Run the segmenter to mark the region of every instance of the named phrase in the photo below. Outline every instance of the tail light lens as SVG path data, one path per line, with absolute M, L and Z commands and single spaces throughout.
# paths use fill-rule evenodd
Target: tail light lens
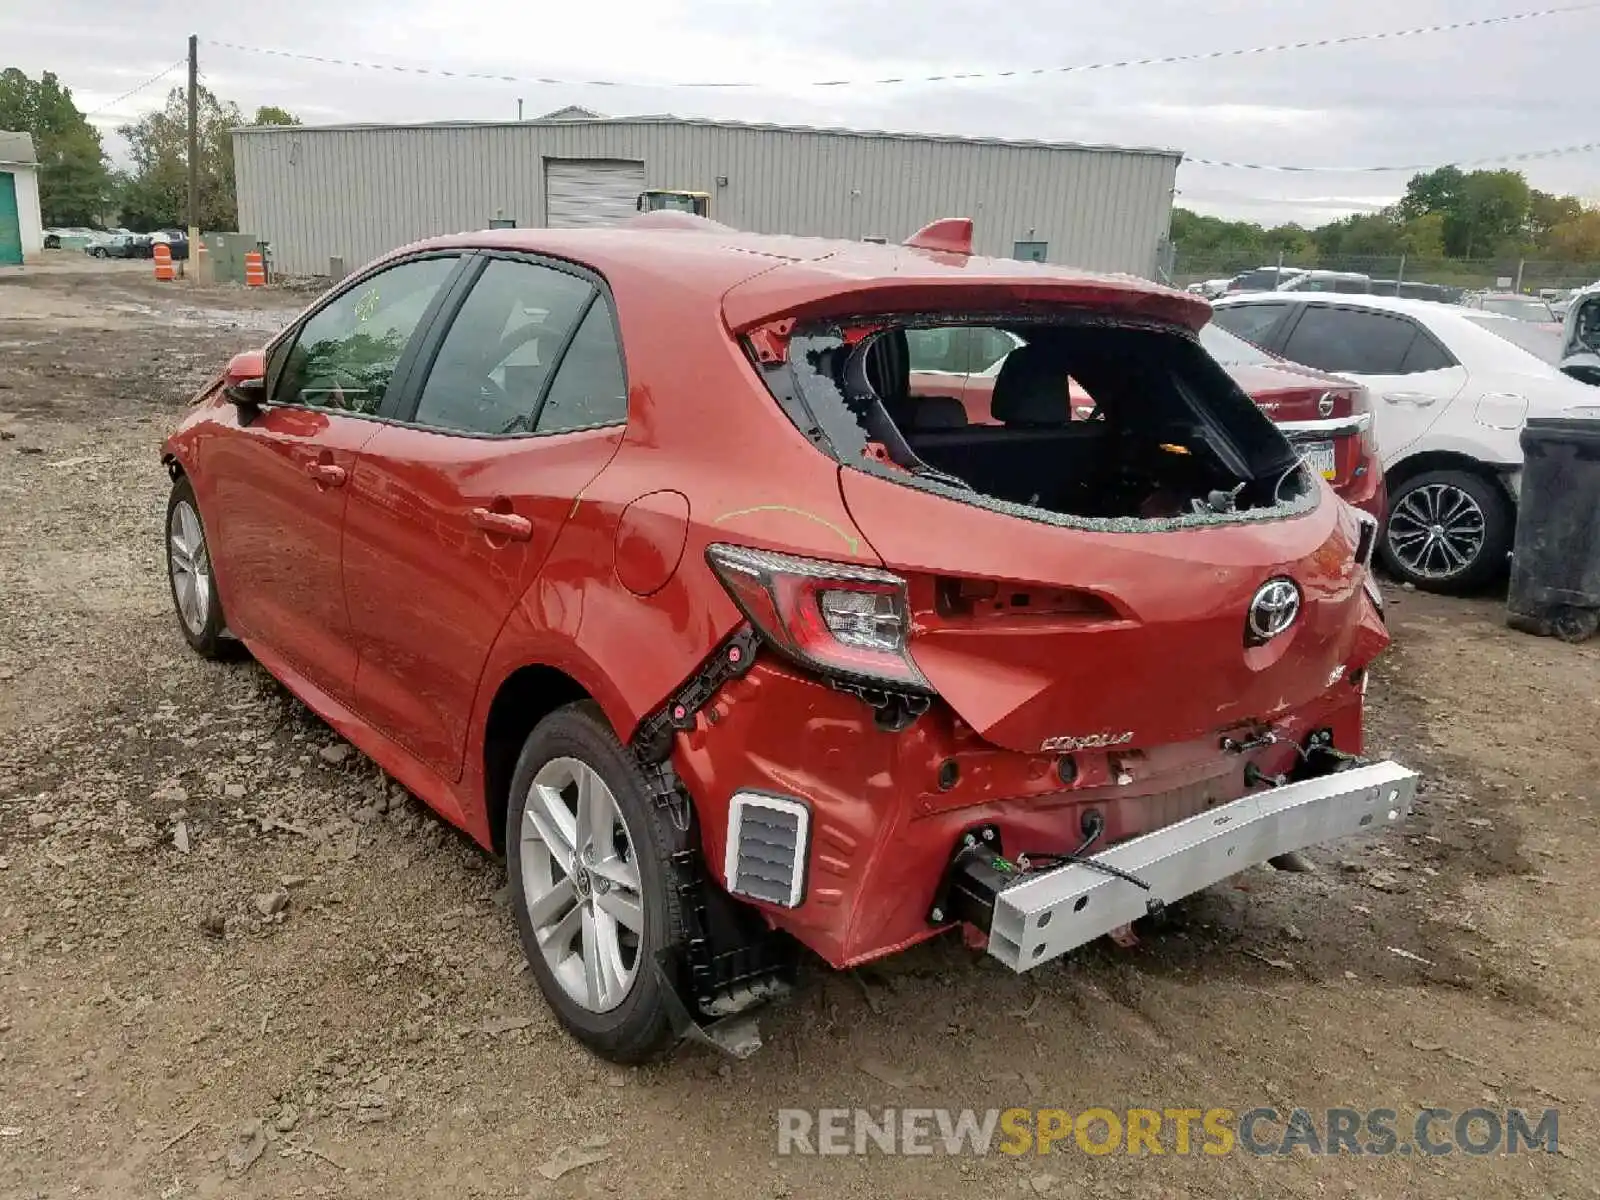
M 1363 458 L 1375 457 L 1377 450 L 1373 411 L 1370 391 L 1363 385 L 1357 385 L 1350 391 L 1350 415 L 1359 417 L 1365 415 L 1366 421 L 1358 436 Z
M 714 544 L 707 548 L 707 559 L 734 601 L 772 647 L 802 665 L 830 675 L 931 692 L 931 687 L 907 654 L 910 619 L 906 585 L 901 577 L 878 569 L 785 555 L 741 546 Z

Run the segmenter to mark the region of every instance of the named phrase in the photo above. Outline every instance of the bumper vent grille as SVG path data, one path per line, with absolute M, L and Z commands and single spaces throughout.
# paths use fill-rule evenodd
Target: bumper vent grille
M 752 793 L 738 793 L 732 800 L 725 866 L 729 892 L 779 906 L 796 907 L 803 897 L 810 814 L 803 804 L 796 801 Z

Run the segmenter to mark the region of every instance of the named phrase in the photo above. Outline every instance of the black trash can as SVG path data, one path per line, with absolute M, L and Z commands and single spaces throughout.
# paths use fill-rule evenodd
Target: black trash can
M 1525 459 L 1522 479 L 1508 601 L 1508 624 L 1524 631 L 1578 642 L 1593 636 L 1600 627 L 1600 418 L 1531 418 L 1519 436 Z

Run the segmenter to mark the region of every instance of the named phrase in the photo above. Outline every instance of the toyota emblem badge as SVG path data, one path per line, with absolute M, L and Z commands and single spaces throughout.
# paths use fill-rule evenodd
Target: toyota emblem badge
M 1247 641 L 1253 644 L 1263 644 L 1288 630 L 1298 616 L 1301 605 L 1300 591 L 1292 580 L 1281 577 L 1266 581 L 1256 592 L 1249 606 L 1246 627 Z

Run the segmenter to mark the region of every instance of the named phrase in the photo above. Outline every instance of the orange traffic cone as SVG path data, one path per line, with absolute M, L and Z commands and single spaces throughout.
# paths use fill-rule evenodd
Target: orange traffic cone
M 155 277 L 157 281 L 174 281 L 175 273 L 170 246 L 165 243 L 157 243 L 153 249 Z
M 263 255 L 258 251 L 250 251 L 245 254 L 245 283 L 251 287 L 260 287 L 265 285 L 266 279 Z

